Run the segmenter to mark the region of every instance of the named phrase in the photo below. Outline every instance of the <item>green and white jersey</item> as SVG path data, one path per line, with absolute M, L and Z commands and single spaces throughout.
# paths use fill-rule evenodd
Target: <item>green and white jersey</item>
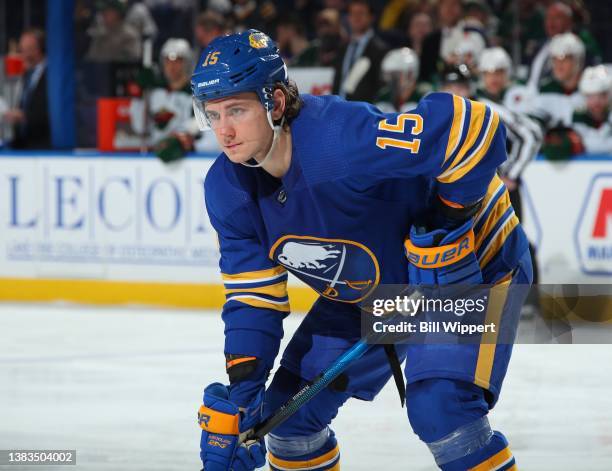
M 177 132 L 187 132 L 193 134 L 195 125 L 193 116 L 191 91 L 188 87 L 175 91 L 160 86 L 151 90 L 148 96 L 148 102 L 146 107 L 144 98 L 133 99 L 130 106 L 130 114 L 132 127 L 137 134 L 145 133 L 149 135 L 147 145 L 154 145 L 171 134 Z
M 596 122 L 586 110 L 579 110 L 574 113 L 572 117 L 572 127 L 581 137 L 586 153 L 597 154 L 612 154 L 612 112 L 609 112 L 606 120 L 602 122 Z

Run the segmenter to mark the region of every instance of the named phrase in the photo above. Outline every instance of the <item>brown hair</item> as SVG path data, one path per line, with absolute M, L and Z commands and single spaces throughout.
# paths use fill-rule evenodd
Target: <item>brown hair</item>
M 278 81 L 274 86 L 274 90 L 280 89 L 285 96 L 285 110 L 284 112 L 285 122 L 284 126 L 287 130 L 292 120 L 297 117 L 304 103 L 299 94 L 298 88 L 295 82 L 291 80 L 286 84 Z

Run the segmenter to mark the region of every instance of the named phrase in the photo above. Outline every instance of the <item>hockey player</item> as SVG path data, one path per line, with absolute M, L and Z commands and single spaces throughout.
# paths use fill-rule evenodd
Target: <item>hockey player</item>
M 445 92 L 458 95 L 465 98 L 473 98 L 474 86 L 470 70 L 466 64 L 450 65 L 450 64 L 445 67 L 441 75 L 439 90 Z
M 552 65 L 553 77 L 545 80 L 539 89 L 539 95 L 536 101 L 536 109 L 534 113 L 544 124 L 549 129 L 561 124 L 569 122 L 574 111 L 584 106 L 584 100 L 578 90 L 578 85 L 584 65 L 585 49 L 581 40 L 574 33 L 564 33 L 553 37 L 550 43 L 550 54 L 552 58 Z
M 413 50 L 404 46 L 403 48 L 394 49 L 388 52 L 382 62 L 381 67 L 382 78 L 385 85 L 381 90 L 377 98 L 376 106 L 383 112 L 399 112 L 411 110 L 415 108 L 418 102 L 426 93 L 430 91 L 429 87 L 419 86 L 417 80 L 419 73 L 419 58 Z
M 205 470 L 251 470 L 265 463 L 265 441 L 239 444 L 238 436 L 276 409 L 361 337 L 359 304 L 380 283 L 489 283 L 494 284 L 529 283 L 532 274 L 526 240 L 496 169 L 505 160 L 505 132 L 497 114 L 483 104 L 445 93 L 430 94 L 411 113 L 385 114 L 365 103 L 344 101 L 338 97 L 299 95 L 272 40 L 261 32 L 250 30 L 216 39 L 205 49 L 192 78 L 196 117 L 212 128 L 223 150 L 207 174 L 204 186 L 207 211 L 219 238 L 221 271 L 227 294 L 222 316 L 225 326 L 225 354 L 229 385 L 215 383 L 206 387 L 198 418 L 202 428 L 201 455 Z M 408 419 L 414 431 L 429 447 L 438 466 L 445 471 L 517 469 L 505 436 L 492 430 L 486 416 L 497 400 L 510 357 L 511 345 L 399 345 L 395 346 L 399 359 L 409 358 L 405 368 Z M 339 470 L 340 449 L 330 423 L 349 397 L 372 400 L 393 373 L 383 345 L 376 345 L 334 382 L 268 435 L 268 460 L 272 470 Z M 292 272 L 320 294 L 283 353 L 281 363 L 266 391 L 265 386 L 283 335 L 282 320 L 290 311 L 286 288 L 287 272 Z M 452 253 L 444 262 L 432 267 L 405 258 L 404 242 L 412 255 Z M 469 247 L 458 255 L 452 244 Z M 505 306 L 518 300 L 499 300 Z
M 571 126 L 581 138 L 586 152 L 593 154 L 602 153 L 612 154 L 612 115 L 610 108 L 612 97 L 612 74 L 604 65 L 585 68 L 579 84 L 579 89 L 585 100 L 587 107 L 583 110 L 578 110 L 574 113 Z

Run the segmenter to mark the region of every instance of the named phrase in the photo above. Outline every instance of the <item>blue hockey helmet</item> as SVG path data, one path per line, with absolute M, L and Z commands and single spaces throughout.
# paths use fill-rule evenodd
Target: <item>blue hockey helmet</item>
M 287 83 L 288 79 L 287 68 L 274 41 L 265 34 L 255 29 L 250 29 L 243 32 L 219 37 L 213 40 L 203 52 L 192 76 L 191 83 L 196 117 L 201 128 L 206 128 L 203 103 L 209 100 L 225 97 L 248 91 L 256 92 L 262 104 L 269 113 L 273 108 L 273 85 L 278 82 Z

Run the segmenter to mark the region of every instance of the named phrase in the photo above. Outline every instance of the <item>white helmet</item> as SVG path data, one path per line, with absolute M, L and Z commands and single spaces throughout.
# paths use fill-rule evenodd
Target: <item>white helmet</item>
M 579 60 L 580 64 L 584 61 L 585 49 L 583 42 L 579 37 L 570 32 L 557 35 L 552 38 L 550 44 L 550 53 L 552 57 L 563 58 L 567 56 L 572 56 Z
M 452 53 L 456 55 L 460 63 L 467 63 L 466 56 L 471 53 L 471 60 L 473 64 L 478 64 L 480 57 L 486 46 L 485 40 L 481 34 L 473 31 L 464 31 L 461 40 L 457 43 L 452 52 Z
M 171 60 L 175 60 L 181 58 L 189 62 L 191 58 L 191 49 L 189 43 L 185 39 L 179 38 L 169 38 L 164 44 L 161 50 L 161 55 L 162 59 L 167 58 Z
M 497 70 L 504 70 L 509 73 L 512 67 L 512 62 L 510 57 L 506 51 L 501 47 L 492 47 L 484 50 L 480 58 L 478 66 L 480 72 L 493 72 Z
M 419 70 L 419 59 L 416 53 L 411 49 L 403 46 L 402 48 L 394 49 L 388 52 L 385 56 L 380 67 L 384 75 L 396 72 L 402 72 L 411 74 L 414 79 L 418 78 Z
M 603 93 L 610 93 L 612 90 L 612 75 L 604 65 L 597 65 L 599 66 L 588 67 L 584 70 L 579 83 L 579 91 L 584 95 Z

